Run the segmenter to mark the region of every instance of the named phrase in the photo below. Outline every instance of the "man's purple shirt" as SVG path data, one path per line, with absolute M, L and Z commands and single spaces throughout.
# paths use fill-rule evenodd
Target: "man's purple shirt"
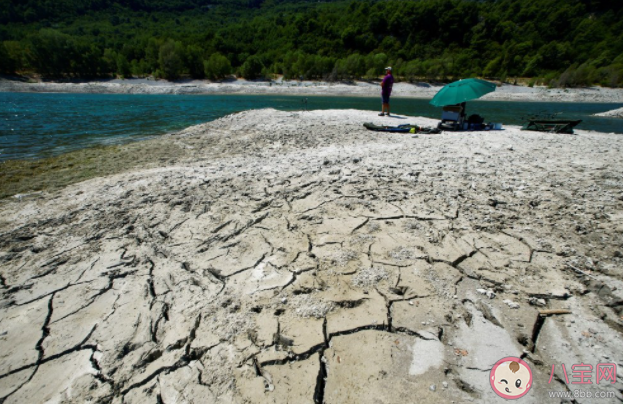
M 382 83 L 382 94 L 387 96 L 391 95 L 393 83 L 394 83 L 394 79 L 392 75 L 388 74 L 383 78 Z

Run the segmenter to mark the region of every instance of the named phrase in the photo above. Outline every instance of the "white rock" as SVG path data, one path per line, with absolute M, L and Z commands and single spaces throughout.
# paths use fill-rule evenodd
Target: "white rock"
M 493 299 L 496 295 L 493 291 L 489 289 L 490 290 L 482 289 L 477 289 L 477 292 L 481 294 L 486 295 L 489 299 Z
M 503 302 L 508 305 L 511 309 L 519 309 L 520 305 L 519 304 L 508 299 L 505 299 Z

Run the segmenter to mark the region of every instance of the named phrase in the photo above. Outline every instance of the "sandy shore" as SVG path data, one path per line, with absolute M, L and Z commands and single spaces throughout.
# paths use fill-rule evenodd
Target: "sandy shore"
M 49 82 L 29 83 L 0 79 L 0 92 L 52 92 L 85 93 L 138 94 L 260 94 L 299 95 L 356 96 L 377 96 L 379 92 L 378 83 L 371 82 L 333 83 L 318 81 L 286 81 L 282 80 L 268 81 L 248 81 L 241 79 L 219 83 L 196 80 L 173 83 L 173 82 L 142 79 L 115 80 L 75 83 L 53 83 Z M 481 99 L 486 100 L 525 101 L 586 102 L 623 103 L 623 89 L 613 89 L 597 87 L 578 89 L 551 89 L 544 87 L 533 87 L 502 85 L 493 93 L 488 94 Z M 443 86 L 425 83 L 395 83 L 393 96 L 400 97 L 431 99 Z
M 571 365 L 583 363 L 593 366 L 592 383 L 599 363 L 618 364 L 617 380 L 592 384 L 588 390 L 612 396 L 576 402 L 619 403 L 623 397 L 623 162 L 620 136 L 578 130 L 576 136 L 523 132 L 513 126 L 501 131 L 423 135 L 384 134 L 365 130 L 363 122 L 434 125 L 436 121 L 420 117 L 380 118 L 371 110 L 288 112 L 263 110 L 240 113 L 143 143 L 148 150 L 175 149 L 173 158 L 157 158 L 125 172 L 89 180 L 59 190 L 6 199 L 0 206 L 0 398 L 5 403 L 73 402 L 296 403 L 501 402 L 489 385 L 489 371 L 501 357 L 522 357 L 533 371 L 533 386 L 522 403 L 561 402 L 547 394 L 583 387 L 564 383 L 563 362 L 572 381 Z

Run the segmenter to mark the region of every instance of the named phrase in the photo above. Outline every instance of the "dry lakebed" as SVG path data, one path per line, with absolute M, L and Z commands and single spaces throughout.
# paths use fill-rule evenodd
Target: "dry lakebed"
M 549 391 L 574 391 L 572 364 L 618 364 L 617 379 L 597 384 L 595 370 L 588 390 L 610 394 L 608 399 L 576 398 L 575 402 L 620 402 L 623 398 L 623 163 L 621 136 L 578 130 L 575 136 L 527 132 L 508 126 L 504 130 L 423 135 L 378 133 L 365 130 L 363 122 L 435 126 L 437 121 L 419 117 L 381 118 L 372 111 L 343 110 L 284 112 L 268 109 L 239 113 L 130 146 L 139 162 L 130 168 L 57 188 L 8 197 L 0 202 L 0 403 L 432 403 L 503 402 L 490 387 L 489 372 L 501 357 L 521 357 L 533 371 L 533 386 L 521 403 L 561 402 L 550 398 Z M 567 364 L 568 384 L 561 364 Z

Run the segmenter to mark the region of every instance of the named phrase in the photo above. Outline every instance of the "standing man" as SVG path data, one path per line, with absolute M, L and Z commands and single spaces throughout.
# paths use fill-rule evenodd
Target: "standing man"
M 385 76 L 380 84 L 382 88 L 381 94 L 382 98 L 382 111 L 379 116 L 387 115 L 388 117 L 390 114 L 390 108 L 389 101 L 392 90 L 394 79 L 392 73 L 392 67 L 385 67 Z

